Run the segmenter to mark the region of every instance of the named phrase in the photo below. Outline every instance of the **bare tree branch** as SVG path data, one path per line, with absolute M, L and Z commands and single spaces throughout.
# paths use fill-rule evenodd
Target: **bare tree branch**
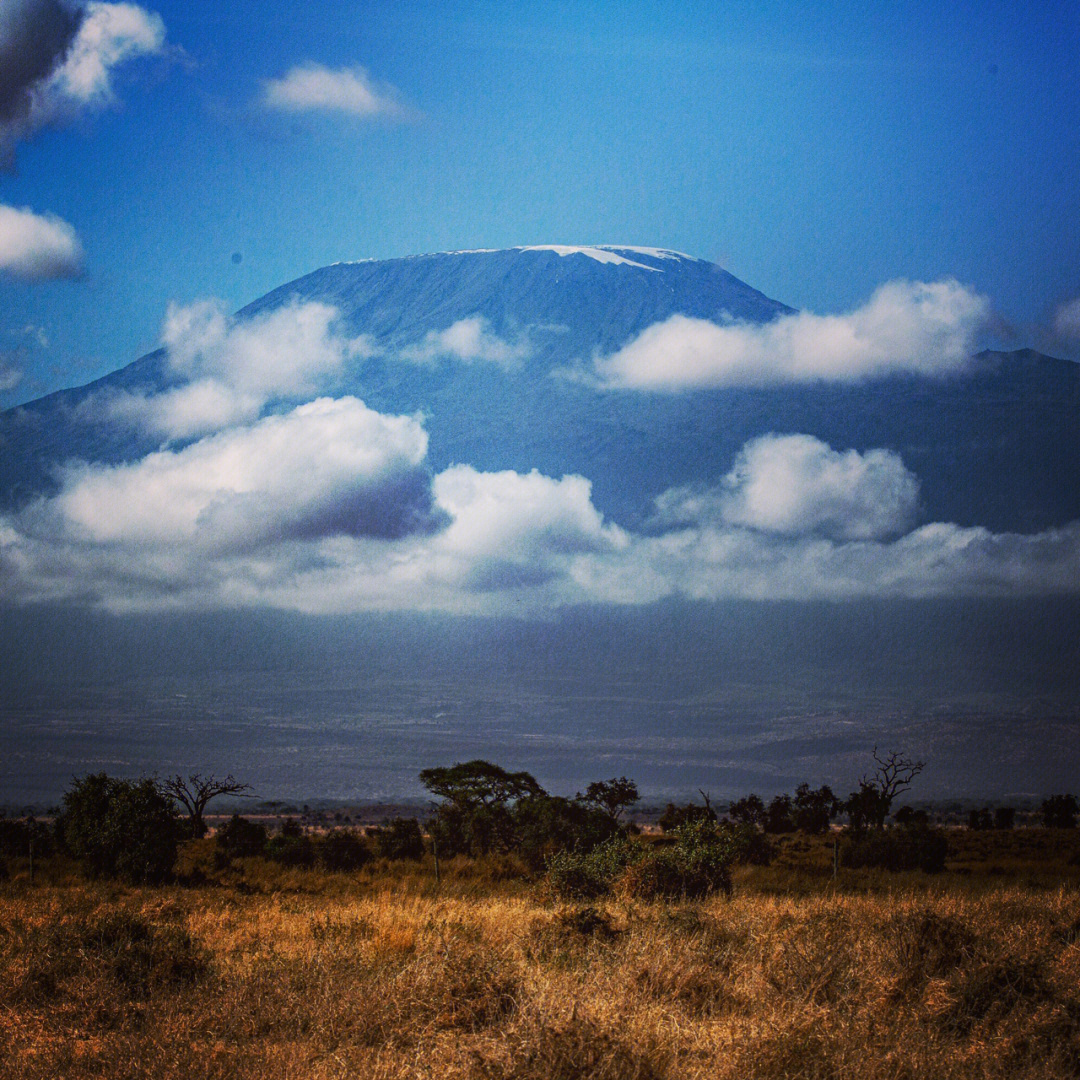
M 207 828 L 204 821 L 205 808 L 211 800 L 222 795 L 230 795 L 236 797 L 253 797 L 250 785 L 236 780 L 231 774 L 219 779 L 212 774 L 205 777 L 193 772 L 186 777 L 177 774 L 162 783 L 161 788 L 186 809 L 190 817 L 192 836 L 199 837 L 205 835 Z

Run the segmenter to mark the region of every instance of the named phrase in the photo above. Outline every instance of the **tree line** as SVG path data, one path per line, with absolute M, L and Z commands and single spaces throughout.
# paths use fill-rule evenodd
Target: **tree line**
M 570 895 L 596 896 L 619 885 L 639 895 L 697 895 L 730 888 L 730 871 L 739 862 L 766 864 L 773 855 L 772 838 L 785 833 L 823 834 L 840 815 L 847 819 L 839 852 L 843 866 L 943 870 L 947 846 L 945 834 L 921 811 L 895 806 L 926 766 L 898 752 L 880 753 L 874 748 L 871 767 L 846 799 L 838 798 L 827 784 L 813 789 L 807 782 L 767 801 L 752 793 L 730 803 L 721 817 L 705 791 L 700 802 L 668 805 L 659 821 L 663 836 L 645 839 L 628 817 L 640 798 L 635 781 L 623 776 L 593 782 L 571 798 L 548 793 L 531 774 L 479 760 L 422 770 L 418 778 L 435 800 L 428 819 L 396 818 L 367 833 L 339 827 L 315 836 L 289 818 L 272 835 L 265 825 L 236 814 L 214 832 L 214 863 L 220 870 L 245 857 L 260 856 L 287 865 L 353 872 L 376 858 L 395 859 L 513 856 L 531 873 L 545 873 L 554 890 Z M 51 827 L 33 820 L 0 820 L 0 856 L 18 856 L 36 848 L 39 859 L 58 849 L 77 859 L 86 874 L 152 884 L 172 876 L 181 842 L 207 835 L 206 810 L 216 797 L 252 797 L 250 786 L 233 778 L 197 775 L 125 780 L 97 772 L 74 780 Z M 1043 823 L 1050 828 L 1075 828 L 1080 806 L 1073 795 L 1055 795 L 1042 802 Z M 1013 827 L 1015 815 L 1006 807 L 972 811 L 968 824 L 972 829 Z

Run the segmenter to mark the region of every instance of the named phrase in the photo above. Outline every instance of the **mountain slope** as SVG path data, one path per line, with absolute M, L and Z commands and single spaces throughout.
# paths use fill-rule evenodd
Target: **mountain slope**
M 731 389 L 662 394 L 602 390 L 559 374 L 623 346 L 649 326 L 676 314 L 717 321 L 764 322 L 791 311 L 712 264 L 670 252 L 638 248 L 535 248 L 441 254 L 328 266 L 270 292 L 238 313 L 241 319 L 256 318 L 299 300 L 335 305 L 349 333 L 366 335 L 372 355 L 355 360 L 326 392 L 355 395 L 382 413 L 424 413 L 432 469 L 462 461 L 482 470 L 538 470 L 551 476 L 578 473 L 592 480 L 595 505 L 623 525 L 640 526 L 658 493 L 677 484 L 714 481 L 729 469 L 736 452 L 748 439 L 766 432 L 806 432 L 838 448 L 887 447 L 898 451 L 922 482 L 921 519 L 984 525 L 994 530 L 1032 531 L 1080 518 L 1080 366 L 1029 352 L 983 355 L 969 372 L 942 380 L 897 376 L 845 385 L 822 383 L 762 389 Z M 50 487 L 53 468 L 68 458 L 115 462 L 137 458 L 155 448 L 158 440 L 132 429 L 101 423 L 84 404 L 91 395 L 130 389 L 157 392 L 173 378 L 160 350 L 87 387 L 64 391 L 0 415 L 0 506 L 17 506 Z M 475 319 L 500 341 L 519 344 L 521 358 L 510 364 L 431 358 L 421 362 L 400 357 L 461 321 Z

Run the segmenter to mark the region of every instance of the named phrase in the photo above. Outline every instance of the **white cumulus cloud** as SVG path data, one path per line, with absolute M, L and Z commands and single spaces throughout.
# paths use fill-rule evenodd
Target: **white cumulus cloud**
M 512 342 L 502 339 L 491 331 L 486 319 L 478 315 L 459 320 L 442 331 L 429 331 L 419 343 L 399 350 L 396 355 L 400 358 L 420 363 L 432 362 L 441 358 L 451 358 L 466 362 L 480 361 L 508 367 L 515 366 L 531 354 L 531 343 L 523 336 Z
M 940 376 L 962 369 L 973 351 L 976 336 L 989 316 L 988 300 L 952 279 L 931 283 L 896 281 L 880 286 L 864 306 L 848 314 L 822 316 L 804 312 L 785 315 L 765 324 L 738 322 L 721 324 L 677 314 L 652 326 L 615 353 L 595 360 L 595 375 L 607 387 L 671 392 L 690 389 L 757 386 L 818 381 L 850 381 L 901 373 Z
M 432 610 L 460 613 L 537 615 L 570 604 L 644 604 L 670 596 L 703 601 L 1074 594 L 1080 591 L 1080 522 L 1030 535 L 996 534 L 982 528 L 935 522 L 910 529 L 918 485 L 896 455 L 884 450 L 838 452 L 809 436 L 765 437 L 745 446 L 731 472 L 711 488 L 671 490 L 660 497 L 650 532 L 633 534 L 606 520 L 594 504 L 588 479 L 452 466 L 432 477 L 426 467 L 427 436 L 418 418 L 381 415 L 354 398 L 323 399 L 122 466 L 71 463 L 59 476 L 59 491 L 0 519 L 0 601 L 78 600 L 114 609 L 273 607 L 312 612 Z
M 59 107 L 68 102 L 83 107 L 102 107 L 113 103 L 112 72 L 115 67 L 137 57 L 159 53 L 164 46 L 165 28 L 160 16 L 131 3 L 114 3 L 92 2 L 85 7 L 85 17 L 62 64 L 55 71 L 43 89 L 43 95 Z
M 283 77 L 266 80 L 263 87 L 263 104 L 269 108 L 289 112 L 308 112 L 312 111 L 337 112 L 359 117 L 394 116 L 401 112 L 391 88 L 378 86 L 363 67 L 332 69 L 313 62 L 293 66 Z
M 789 536 L 814 535 L 837 540 L 865 540 L 897 535 L 907 530 L 915 519 L 920 486 L 916 477 L 906 469 L 898 453 L 884 449 L 836 451 L 817 438 L 803 434 L 761 436 L 743 446 L 730 473 L 715 487 L 683 487 L 664 493 L 657 501 L 657 521 L 668 524 L 711 522 Z
M 84 545 L 124 545 L 175 551 L 181 544 L 199 555 L 249 549 L 276 540 L 339 534 L 394 536 L 410 531 L 430 509 L 429 478 L 423 467 L 428 435 L 416 418 L 378 414 L 355 398 L 317 399 L 283 415 L 266 417 L 247 427 L 230 429 L 175 451 L 163 449 L 133 463 L 113 466 L 73 463 L 64 470 L 59 494 L 31 506 L 23 516 L 32 532 Z
M 338 330 L 338 309 L 320 302 L 290 303 L 267 314 L 241 320 L 228 315 L 218 301 L 200 301 L 189 306 L 170 305 L 161 334 L 170 370 L 179 380 L 176 385 L 156 393 L 126 391 L 91 400 L 89 408 L 167 438 L 191 438 L 256 418 L 270 400 L 293 398 L 314 393 L 326 378 L 339 373 L 348 359 L 369 354 L 370 345 L 366 337 L 349 338 Z
M 83 259 L 82 246 L 75 231 L 71 225 L 52 214 L 37 214 L 28 208 L 17 208 L 0 204 L 0 272 L 27 280 L 42 280 L 77 276 L 81 271 Z

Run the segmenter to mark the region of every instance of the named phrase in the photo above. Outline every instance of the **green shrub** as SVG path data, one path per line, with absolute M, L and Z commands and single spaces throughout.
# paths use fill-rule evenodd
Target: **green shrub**
M 306 835 L 298 822 L 290 818 L 282 822 L 279 833 L 268 840 L 265 849 L 265 856 L 283 865 L 308 868 L 315 864 L 315 848 L 310 838 Z
M 947 838 L 942 830 L 924 825 L 910 825 L 889 829 L 874 830 L 857 837 L 841 848 L 841 862 L 845 867 L 858 868 L 868 867 L 899 871 L 919 869 L 929 873 L 944 871 L 948 849 Z
M 178 825 L 174 805 L 153 780 L 129 781 L 114 779 L 101 772 L 78 779 L 65 795 L 61 828 L 66 847 L 82 864 L 85 871 L 93 876 L 118 876 L 134 883 L 156 883 L 167 879 L 175 863 L 178 841 Z
M 35 856 L 46 857 L 52 854 L 55 845 L 52 833 L 48 826 L 37 821 L 32 817 L 24 819 L 9 819 L 0 814 L 0 856 L 15 858 L 27 857 L 31 839 L 33 840 Z
M 534 869 L 541 869 L 550 857 L 560 851 L 573 851 L 588 853 L 621 832 L 616 819 L 610 814 L 580 801 L 542 794 L 518 801 L 512 812 L 516 843 L 513 851 Z
M 628 864 L 616 885 L 618 890 L 629 896 L 646 900 L 699 898 L 717 891 L 731 894 L 731 868 L 738 859 L 743 848 L 743 840 L 735 831 L 718 832 L 709 821 L 687 822 L 673 831 L 674 844 L 651 847 L 646 856 Z
M 326 870 L 346 872 L 357 870 L 371 860 L 372 856 L 362 837 L 354 830 L 336 829 L 328 833 L 319 844 L 318 853 L 320 863 Z
M 229 865 L 234 859 L 262 855 L 265 850 L 267 842 L 267 831 L 265 826 L 234 814 L 229 821 L 218 829 L 215 835 L 215 862 L 219 868 Z
M 592 900 L 608 894 L 629 865 L 645 856 L 646 849 L 644 844 L 619 835 L 587 852 L 564 850 L 556 853 L 547 860 L 547 879 L 549 887 L 559 897 L 577 900 Z
M 404 818 L 398 817 L 385 822 L 375 835 L 376 851 L 379 856 L 389 859 L 405 859 L 418 860 L 422 858 L 425 848 L 423 836 L 419 823 L 415 818 Z
M 698 821 L 715 822 L 717 816 L 710 806 L 697 804 L 688 804 L 677 806 L 673 803 L 668 803 L 663 815 L 659 818 L 658 823 L 663 833 L 669 833 L 685 824 Z M 755 795 L 750 799 L 757 799 Z

